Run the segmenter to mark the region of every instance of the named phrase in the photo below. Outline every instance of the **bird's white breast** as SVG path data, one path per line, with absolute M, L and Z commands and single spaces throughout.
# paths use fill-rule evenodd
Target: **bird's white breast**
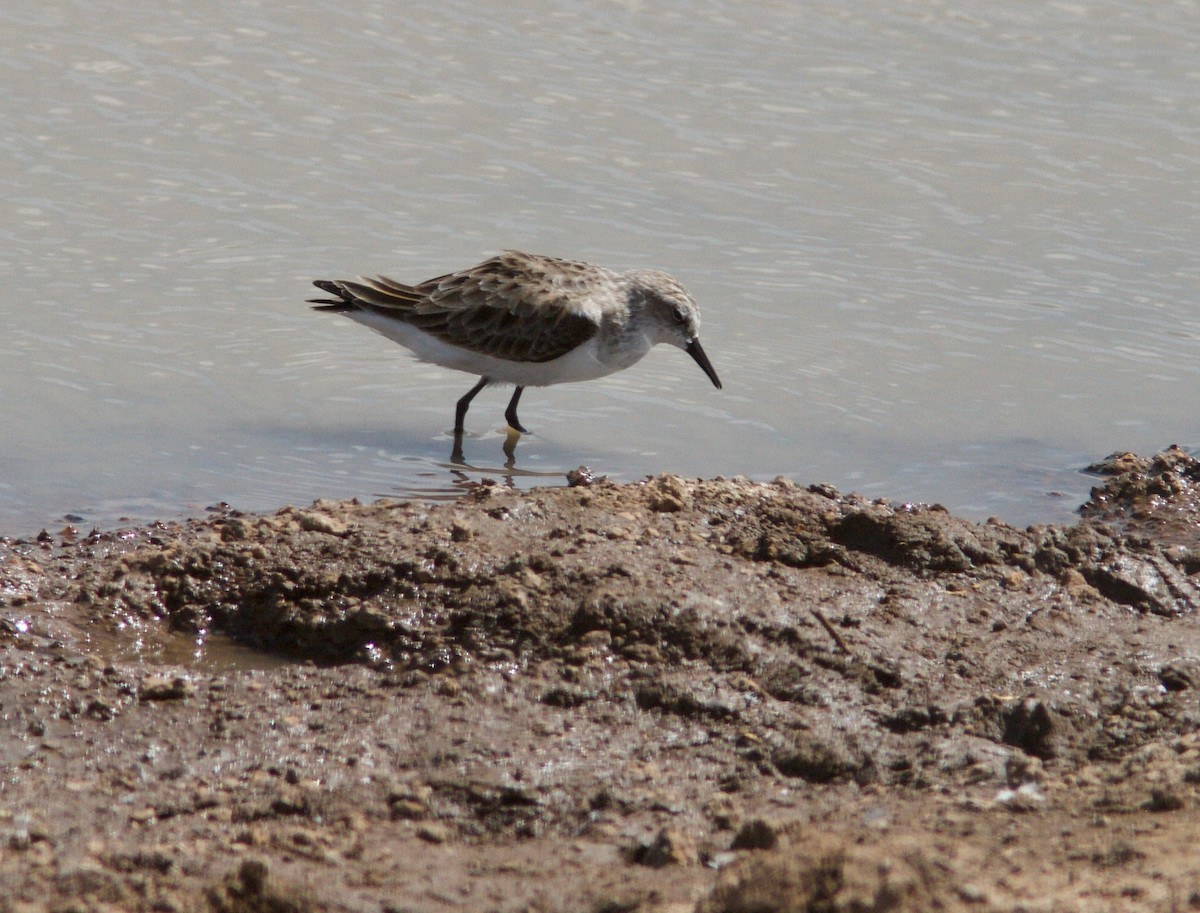
M 548 362 L 523 362 L 497 358 L 449 344 L 405 322 L 366 311 L 356 311 L 345 315 L 409 349 L 420 360 L 487 378 L 494 382 L 528 386 L 546 386 L 559 383 L 591 380 L 617 372 L 634 364 L 649 351 L 653 344 L 644 334 L 622 337 L 616 344 L 603 342 L 603 334 L 594 336 L 565 355 Z

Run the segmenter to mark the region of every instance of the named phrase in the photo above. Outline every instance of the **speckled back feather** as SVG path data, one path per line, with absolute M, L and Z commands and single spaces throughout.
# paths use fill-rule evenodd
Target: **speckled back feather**
M 570 308 L 565 293 L 617 275 L 587 264 L 506 251 L 470 269 L 446 275 L 412 286 L 384 277 L 356 281 L 318 282 L 318 286 L 342 299 L 323 303 L 339 310 L 345 304 L 396 317 L 448 343 L 495 357 L 539 363 L 551 361 L 564 355 L 592 337 L 598 329 L 595 320 Z

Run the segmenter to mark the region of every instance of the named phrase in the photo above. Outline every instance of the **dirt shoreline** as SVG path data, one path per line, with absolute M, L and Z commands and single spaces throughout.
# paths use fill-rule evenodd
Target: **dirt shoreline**
M 635 485 L 598 482 L 520 492 L 482 483 L 458 503 L 343 502 L 82 535 L 73 530 L 0 544 L 0 911 L 699 911 L 1200 910 L 1200 464 L 1175 448 L 1149 459 L 1114 455 L 1076 525 L 1021 528 L 960 520 L 939 508 L 863 500 L 823 486 L 657 477 Z

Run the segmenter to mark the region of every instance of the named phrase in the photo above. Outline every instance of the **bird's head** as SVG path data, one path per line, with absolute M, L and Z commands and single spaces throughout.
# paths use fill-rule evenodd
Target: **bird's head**
M 698 339 L 700 316 L 696 302 L 681 284 L 669 274 L 654 270 L 635 270 L 625 274 L 632 312 L 640 317 L 641 329 L 655 343 L 667 343 L 684 350 L 694 359 L 719 390 L 722 386 Z

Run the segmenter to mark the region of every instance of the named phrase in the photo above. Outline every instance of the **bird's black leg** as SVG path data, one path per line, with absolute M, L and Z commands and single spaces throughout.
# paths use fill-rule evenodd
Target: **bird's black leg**
M 505 412 L 505 419 L 512 428 L 521 433 L 530 433 L 520 423 L 517 414 L 517 406 L 524 388 L 523 386 L 517 386 Z
M 481 377 L 478 383 L 457 402 L 455 424 L 455 433 L 461 435 L 463 431 L 465 416 L 472 400 L 489 382 L 488 377 Z

